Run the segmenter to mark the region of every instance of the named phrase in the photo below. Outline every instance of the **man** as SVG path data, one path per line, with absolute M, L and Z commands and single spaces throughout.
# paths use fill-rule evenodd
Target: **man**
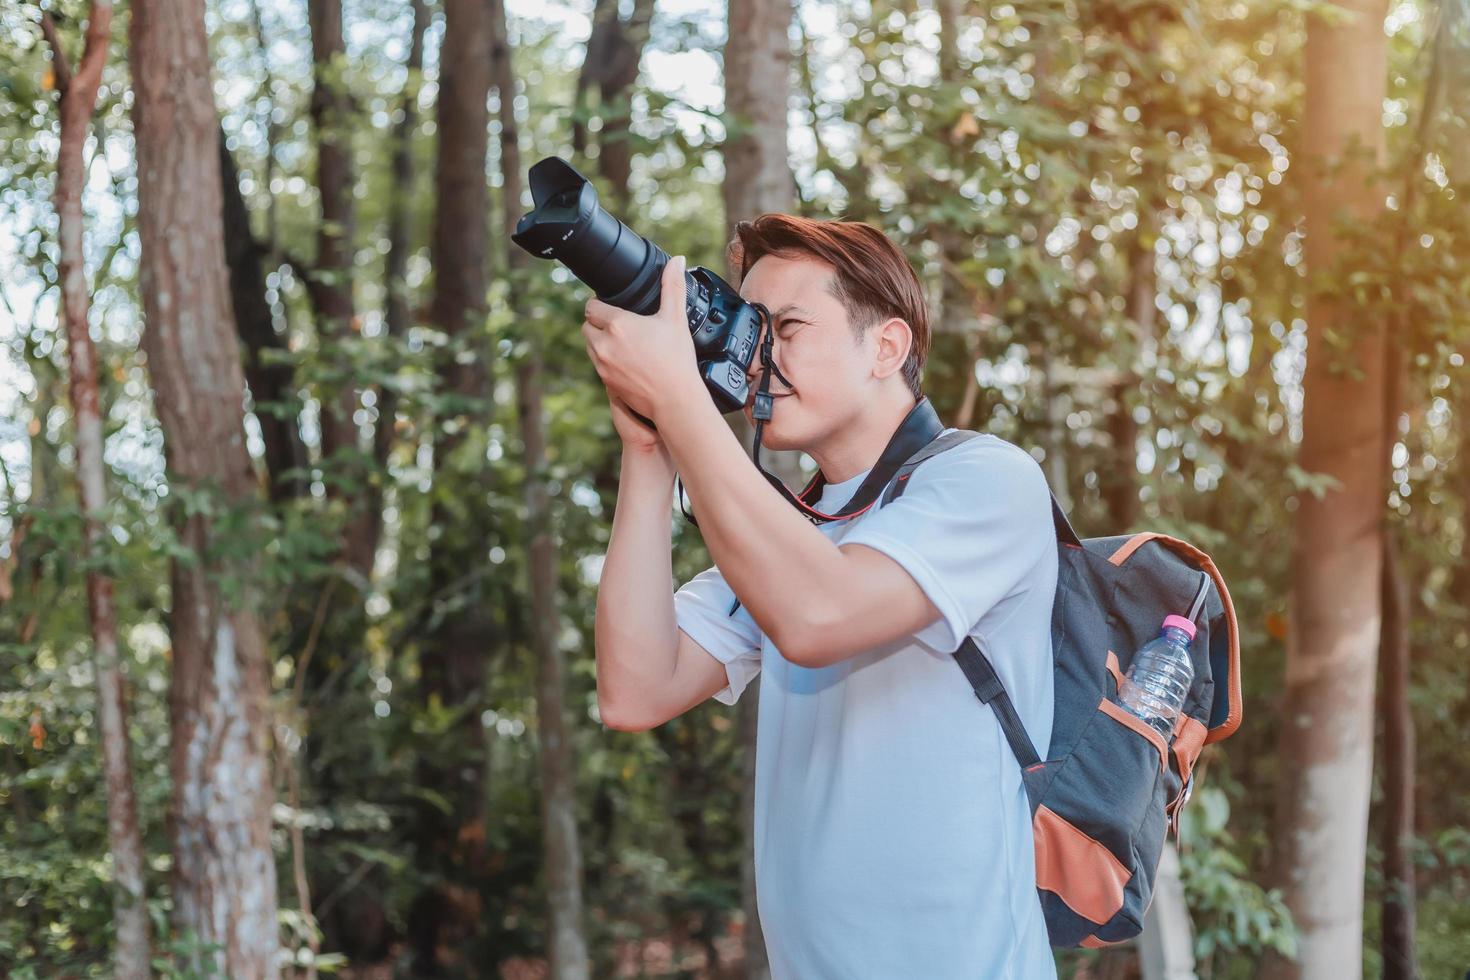
M 619 497 L 599 590 L 596 620 L 597 685 L 603 722 L 619 730 L 655 727 L 711 697 L 729 705 L 760 674 L 754 841 L 759 911 L 775 978 L 1053 978 L 1054 968 L 1036 889 L 1030 815 L 1020 771 L 992 711 L 977 700 L 952 654 L 971 635 L 991 659 L 1036 746 L 1048 745 L 1053 703 L 1050 621 L 1058 563 L 1048 489 L 1039 465 L 1024 451 L 991 435 L 972 439 L 918 466 L 902 496 L 851 519 L 812 524 L 756 470 L 702 385 L 685 316 L 684 260 L 677 257 L 664 272 L 661 311 L 646 318 L 591 300 L 582 330 L 624 444 Z M 762 444 L 809 453 L 826 481 L 816 510 L 832 515 L 847 503 L 907 418 L 929 409 L 918 384 L 929 341 L 929 318 L 920 283 L 898 247 L 870 225 L 769 214 L 739 225 L 729 253 L 744 298 L 772 311 L 775 407 Z M 676 471 L 684 481 L 715 565 L 673 592 L 669 506 Z M 629 409 L 654 420 L 656 433 L 639 424 Z M 751 366 L 752 392 L 762 365 Z

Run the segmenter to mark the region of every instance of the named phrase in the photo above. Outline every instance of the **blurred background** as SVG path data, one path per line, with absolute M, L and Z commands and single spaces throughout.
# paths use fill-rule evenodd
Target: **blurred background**
M 992 432 L 1033 452 L 1083 537 L 1158 529 L 1198 544 L 1221 568 L 1239 616 L 1245 712 L 1237 735 L 1204 751 L 1177 852 L 1197 976 L 1460 977 L 1470 966 L 1470 571 L 1465 554 L 1470 486 L 1470 398 L 1463 353 L 1470 338 L 1470 3 L 1465 0 L 1026 0 L 215 0 L 15 1 L 0 6 L 0 969 L 10 977 L 209 976 L 764 977 L 745 849 L 755 690 L 735 710 L 711 702 L 649 733 L 613 732 L 598 721 L 592 636 L 597 584 L 618 488 L 620 446 L 579 333 L 586 288 L 508 243 L 531 162 L 561 154 L 596 182 L 605 206 L 667 250 L 722 273 L 730 223 L 768 210 L 871 221 L 903 246 L 931 295 L 936 327 L 924 388 L 947 424 Z M 1063 977 L 1137 977 L 1138 948 L 1058 952 Z M 676 582 L 711 564 L 697 531 L 672 511 Z M 793 484 L 814 465 L 800 456 L 779 461 Z

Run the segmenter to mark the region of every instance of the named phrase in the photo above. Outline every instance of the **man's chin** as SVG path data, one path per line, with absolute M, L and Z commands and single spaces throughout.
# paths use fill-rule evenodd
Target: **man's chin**
M 761 443 L 763 450 L 784 451 L 793 448 L 782 436 L 782 426 L 779 419 L 773 414 L 773 418 L 765 424 L 761 431 Z M 747 406 L 742 412 L 753 433 L 756 422 L 753 417 L 753 406 Z

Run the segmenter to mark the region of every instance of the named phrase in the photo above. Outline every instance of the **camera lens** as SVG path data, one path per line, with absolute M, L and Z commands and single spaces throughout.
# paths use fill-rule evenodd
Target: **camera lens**
M 565 161 L 552 156 L 532 166 L 529 175 L 535 209 L 521 218 L 511 240 L 536 256 L 558 260 L 606 302 L 645 316 L 658 310 L 661 275 L 669 257 L 662 249 L 641 237 L 600 206 L 594 186 Z

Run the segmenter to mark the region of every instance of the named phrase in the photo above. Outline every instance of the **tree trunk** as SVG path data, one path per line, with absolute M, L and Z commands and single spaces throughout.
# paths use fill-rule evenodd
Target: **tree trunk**
M 1409 694 L 1411 647 L 1409 628 L 1411 617 L 1410 594 L 1398 545 L 1396 521 L 1390 515 L 1384 522 L 1382 588 L 1383 617 L 1380 638 L 1380 714 L 1383 725 L 1383 757 L 1380 764 L 1384 786 L 1380 844 L 1383 855 L 1383 893 L 1381 909 L 1383 980 L 1418 980 L 1415 946 L 1416 887 L 1412 855 L 1414 833 L 1415 737 Z M 1402 357 L 1398 345 L 1390 341 L 1386 360 L 1385 425 L 1390 449 L 1397 433 L 1402 406 Z
M 727 141 L 724 148 L 725 178 L 723 187 L 728 241 L 736 223 L 766 212 L 790 212 L 796 205 L 796 185 L 789 166 L 787 135 L 787 103 L 792 65 L 788 32 L 793 16 L 792 0 L 754 0 L 729 4 L 727 42 L 724 57 L 725 109 L 748 126 L 741 138 Z M 745 975 L 752 980 L 771 976 L 759 918 L 754 867 L 754 793 L 759 684 L 743 693 L 738 711 L 742 749 L 742 823 L 745 855 L 742 864 L 742 901 L 744 912 Z M 763 464 L 788 485 L 800 490 L 799 452 L 762 453 Z M 748 448 L 751 442 L 750 426 L 738 412 L 730 422 Z M 727 270 L 737 287 L 736 270 Z
M 516 372 L 519 422 L 524 454 L 533 644 L 537 662 L 536 687 L 539 744 L 538 759 L 544 862 L 548 894 L 550 933 L 547 944 L 552 976 L 556 980 L 587 980 L 591 971 L 583 923 L 582 869 L 576 819 L 576 770 L 565 711 L 566 663 L 560 644 L 562 625 L 558 608 L 559 560 L 552 525 L 545 436 L 542 415 L 542 354 L 540 333 L 534 327 L 524 334 L 529 347 Z M 504 0 L 490 0 L 492 41 L 491 60 L 492 82 L 499 91 L 500 157 L 502 171 L 504 236 L 508 241 L 519 217 L 522 184 L 517 122 L 514 109 L 515 80 Z M 507 266 L 512 278 L 526 267 L 529 256 L 519 248 L 507 248 Z
M 621 216 L 625 215 L 631 202 L 629 191 L 632 155 L 629 130 L 631 122 L 631 87 L 637 78 L 643 49 L 647 42 L 655 0 L 635 0 L 628 19 L 620 18 L 618 0 L 596 0 L 593 12 L 593 26 L 576 86 L 576 106 L 584 106 L 589 89 L 596 88 L 598 95 L 598 114 L 602 124 L 598 136 L 598 170 L 612 185 L 613 197 L 607 204 Z M 573 122 L 573 149 L 579 154 L 584 152 L 586 139 L 582 124 Z
M 1308 346 L 1300 465 L 1309 472 L 1330 474 L 1340 482 L 1320 498 L 1302 492 L 1294 530 L 1292 603 L 1279 749 L 1281 770 L 1295 775 L 1278 802 L 1275 833 L 1279 877 L 1299 934 L 1298 963 L 1272 962 L 1272 975 L 1340 980 L 1361 976 L 1364 865 L 1372 754 L 1374 667 L 1380 623 L 1383 493 L 1383 334 L 1379 324 L 1354 318 L 1354 305 L 1332 290 L 1313 290 L 1308 299 Z M 1340 246 L 1332 227 L 1334 214 L 1345 208 L 1356 221 L 1368 222 L 1381 206 L 1382 194 L 1368 186 L 1368 172 L 1384 154 L 1382 107 L 1386 83 L 1385 3 L 1381 0 L 1351 0 L 1340 5 L 1353 16 L 1330 24 L 1317 16 L 1308 16 L 1303 150 L 1307 266 L 1314 280 L 1332 276 Z M 1328 339 L 1333 334 L 1349 338 L 1345 353 L 1335 353 Z M 1356 142 L 1372 159 L 1345 159 Z M 1344 358 L 1361 376 L 1333 370 Z
M 180 492 L 222 494 L 221 506 L 251 508 L 260 504 L 243 429 L 244 380 L 230 305 L 222 225 L 221 181 L 210 67 L 202 6 L 176 0 L 135 0 L 131 8 L 130 45 L 138 184 L 141 289 L 146 327 L 143 336 L 172 486 Z M 181 518 L 176 533 L 198 561 L 173 561 L 169 622 L 172 643 L 170 836 L 175 929 L 200 944 L 184 956 L 193 971 L 215 968 L 242 980 L 276 975 L 276 872 L 270 841 L 272 790 L 269 772 L 265 646 L 261 623 L 251 607 L 226 597 L 210 555 L 218 548 L 210 516 L 197 511 Z M 221 962 L 206 965 L 201 944 L 219 944 Z M 249 565 L 230 570 L 249 589 Z
M 1384 622 L 1381 637 L 1382 714 L 1384 729 L 1383 751 L 1384 795 L 1381 846 L 1384 856 L 1384 892 L 1381 911 L 1383 980 L 1415 980 L 1419 976 L 1415 951 L 1416 887 L 1412 855 L 1414 833 L 1415 737 L 1408 694 L 1411 647 L 1409 637 L 1409 594 L 1394 530 L 1385 528 L 1383 584 Z
M 483 542 L 497 533 L 484 502 L 491 491 L 483 460 L 456 460 L 465 431 L 483 418 L 490 390 L 488 346 L 480 342 L 486 317 L 489 192 L 486 179 L 492 14 L 486 0 L 446 0 L 436 116 L 439 139 L 435 178 L 436 208 L 431 241 L 434 287 L 429 318 L 463 357 L 447 351 L 438 369 L 440 389 L 454 406 L 433 422 L 436 487 L 430 525 L 451 529 L 431 543 L 429 578 L 437 609 L 431 610 L 420 657 L 422 695 L 427 710 L 457 709 L 462 718 L 438 745 L 419 756 L 419 783 L 449 801 L 449 814 L 430 804 L 420 805 L 417 834 L 423 863 L 441 879 L 418 896 L 410 918 L 417 972 L 436 976 L 448 967 L 439 958 L 451 936 L 477 933 L 482 916 L 475 890 L 484 873 L 485 766 L 483 726 L 480 721 L 489 656 L 495 639 L 495 597 L 484 592 L 485 577 L 472 573 L 488 563 Z
M 786 212 L 796 205 L 796 185 L 789 165 L 787 133 L 787 97 L 792 62 L 788 31 L 794 11 L 791 0 L 754 0 L 729 5 L 728 38 L 724 59 L 726 111 L 749 127 L 740 138 L 728 141 L 723 148 L 726 174 L 724 189 L 728 239 L 736 222 L 770 211 Z
M 341 0 L 309 0 L 308 7 L 313 57 L 313 90 L 310 109 L 317 146 L 317 179 L 320 208 L 317 254 L 308 288 L 317 317 L 319 340 L 323 346 L 341 348 L 351 344 L 355 333 L 353 289 L 354 176 L 351 157 L 350 134 L 351 99 L 344 80 L 345 56 Z M 358 453 L 358 427 L 354 419 L 360 395 L 351 377 L 325 380 L 321 392 L 321 452 L 330 495 L 344 501 L 351 515 L 345 527 L 342 548 L 343 560 L 365 580 L 372 572 L 380 519 L 373 505 L 376 495 L 353 492 L 352 485 L 367 479 L 368 473 Z M 342 355 L 331 360 L 347 363 Z M 349 481 L 344 488 L 337 480 Z
M 49 14 L 42 13 L 44 30 L 53 49 L 53 71 L 60 97 L 61 128 L 54 201 L 58 217 L 58 266 L 74 416 L 79 497 L 84 515 L 85 549 L 89 564 L 86 583 L 98 695 L 98 724 L 106 790 L 108 837 L 114 865 L 114 910 L 117 932 L 115 975 L 126 980 L 150 975 L 150 938 L 145 896 L 145 861 L 133 784 L 125 691 L 118 651 L 112 581 L 100 567 L 104 533 L 99 517 L 106 507 L 103 422 L 100 406 L 97 357 L 89 332 L 89 294 L 84 264 L 82 195 L 85 183 L 84 148 L 107 55 L 112 14 L 111 0 L 92 0 L 83 56 L 74 76 Z
M 385 263 L 386 294 L 385 331 L 389 339 L 400 340 L 406 336 L 411 322 L 407 277 L 408 259 L 412 249 L 411 220 L 415 175 L 412 142 L 418 116 L 417 106 L 422 73 L 424 38 L 432 15 L 426 0 L 412 0 L 413 16 L 405 85 L 400 104 L 401 116 L 394 126 L 390 171 L 392 176 L 387 230 L 388 250 Z M 378 472 L 386 473 L 395 433 L 397 396 L 391 387 L 384 386 L 378 392 L 378 417 L 374 432 L 375 456 Z
M 1111 397 L 1115 407 L 1108 415 L 1107 424 L 1113 455 L 1113 464 L 1098 474 L 1108 512 L 1110 533 L 1124 533 L 1135 527 L 1139 512 L 1137 453 L 1138 425 L 1133 416 L 1128 396 L 1140 381 L 1134 369 L 1134 362 L 1131 357 L 1129 362 L 1121 365 L 1121 379 L 1112 386 Z M 1136 343 L 1141 346 L 1144 337 L 1153 335 L 1156 317 L 1156 260 L 1150 230 L 1156 215 L 1151 198 L 1145 197 L 1139 213 L 1139 228 L 1130 246 L 1128 282 L 1130 319 L 1138 331 Z M 1124 342 L 1123 348 L 1132 351 L 1134 345 Z
M 309 461 L 296 420 L 297 401 L 291 364 L 272 362 L 265 352 L 287 352 L 286 342 L 276 332 L 267 296 L 262 262 L 266 251 L 253 236 L 248 209 L 240 189 L 235 164 L 222 127 L 217 134 L 222 177 L 223 217 L 231 301 L 240 340 L 244 347 L 244 371 L 263 439 L 268 491 L 273 502 L 280 503 L 300 496 L 307 491 L 302 471 Z

